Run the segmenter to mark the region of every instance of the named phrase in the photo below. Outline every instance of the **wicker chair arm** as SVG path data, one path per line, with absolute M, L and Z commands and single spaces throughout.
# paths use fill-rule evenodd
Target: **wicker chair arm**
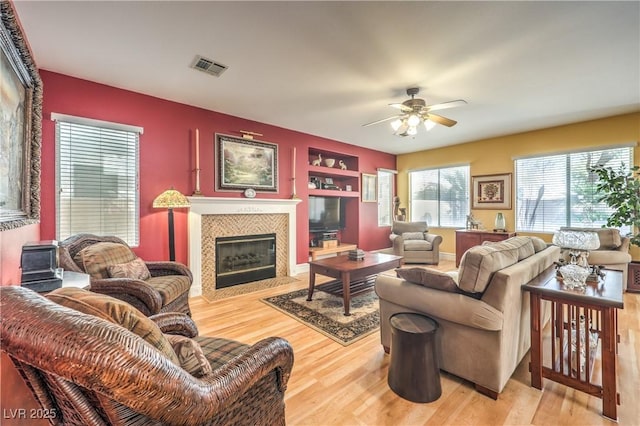
M 196 324 L 190 317 L 185 314 L 176 312 L 168 312 L 166 313 L 161 313 L 150 316 L 149 318 L 157 324 L 163 333 L 170 334 L 177 334 L 192 338 L 198 336 L 198 330 Z
M 97 279 L 91 280 L 91 285 L 90 290 L 97 293 L 108 295 L 127 302 L 131 304 L 148 316 L 159 313 L 162 307 L 162 299 L 158 291 L 144 281 L 127 278 L 109 278 L 105 279 Z
M 3 350 L 19 361 L 97 392 L 163 424 L 185 424 L 202 425 L 238 399 L 247 390 L 259 380 L 275 371 L 280 389 L 286 388 L 293 362 L 293 350 L 286 340 L 278 338 L 263 339 L 225 365 L 202 379 L 195 378 L 163 356 L 144 340 L 119 326 L 98 318 L 58 305 L 35 293 L 20 287 L 0 287 L 0 310 L 12 315 L 3 315 L 0 324 L 0 340 Z
M 145 262 L 152 276 L 177 275 L 183 275 L 189 277 L 190 281 L 193 281 L 192 273 L 187 266 L 178 262 L 169 262 L 149 261 Z

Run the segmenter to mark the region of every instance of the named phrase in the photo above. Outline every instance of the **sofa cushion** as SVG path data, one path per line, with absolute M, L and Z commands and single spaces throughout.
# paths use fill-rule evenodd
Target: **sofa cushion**
M 192 339 L 185 336 L 179 335 L 165 334 L 166 338 L 171 344 L 183 369 L 184 369 L 192 375 L 199 378 L 212 372 L 213 370 L 202 349 L 198 343 Z
M 112 278 L 130 278 L 144 281 L 151 277 L 149 270 L 143 260 L 138 257 L 130 262 L 107 266 L 107 274 Z
M 424 240 L 424 233 L 422 232 L 403 232 L 402 235 L 403 240 L 407 241 L 412 240 Z
M 392 233 L 394 234 L 401 235 L 406 232 L 428 232 L 428 227 L 426 222 L 406 222 L 394 221 L 392 227 Z
M 465 252 L 461 260 L 458 277 L 458 285 L 460 289 L 469 293 L 482 293 L 488 285 L 494 272 L 514 264 L 518 262 L 518 249 L 512 244 L 504 244 L 504 241 L 496 244 L 476 246 L 471 248 Z
M 522 236 L 516 236 L 503 241 L 501 242 L 506 245 L 510 245 L 517 249 L 518 253 L 518 261 L 525 259 L 535 254 L 535 250 L 532 242 L 530 237 Z
M 91 292 L 83 289 L 71 287 L 63 287 L 50 292 L 46 297 L 58 304 L 102 319 L 121 326 L 142 338 L 161 352 L 177 365 L 180 363 L 170 343 L 157 325 L 134 307 L 125 302 L 109 296 Z
M 534 248 L 535 253 L 537 253 L 547 248 L 547 243 L 542 239 L 538 237 L 532 236 L 528 238 L 530 238 Z
M 240 354 L 246 351 L 250 346 L 233 340 L 203 336 L 199 336 L 194 338 L 194 339 L 200 346 L 204 354 L 211 365 L 213 370 L 223 366 Z
M 442 272 L 418 267 L 412 268 L 399 268 L 395 270 L 398 277 L 410 282 L 422 285 L 427 287 L 449 292 L 458 292 L 458 287 L 452 276 Z
M 189 277 L 182 275 L 163 275 L 161 276 L 152 277 L 145 281 L 160 293 L 164 306 L 174 301 L 178 297 L 189 291 L 191 284 Z
M 77 264 L 83 265 L 84 271 L 94 279 L 99 279 L 110 278 L 106 268 L 112 265 L 123 264 L 135 260 L 137 257 L 129 247 L 122 244 L 111 242 L 100 242 L 86 247 L 76 254 L 74 259 Z
M 433 246 L 431 242 L 424 240 L 409 240 L 404 242 L 404 251 L 429 251 L 433 250 Z

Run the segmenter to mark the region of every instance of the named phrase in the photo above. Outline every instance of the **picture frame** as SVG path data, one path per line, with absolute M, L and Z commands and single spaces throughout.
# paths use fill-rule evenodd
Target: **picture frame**
M 512 209 L 512 173 L 506 173 L 504 174 L 482 175 L 472 176 L 472 209 Z
M 37 68 L 10 2 L 2 1 L 0 7 L 0 84 L 3 88 L 1 95 L 0 132 L 2 132 L 0 150 L 3 154 L 0 158 L 0 232 L 40 222 L 40 180 L 43 86 Z
M 230 136 L 216 133 L 216 190 L 242 190 L 251 188 L 258 192 L 278 192 L 278 144 Z
M 362 202 L 377 202 L 377 175 L 371 174 L 362 173 L 362 179 L 361 198 Z

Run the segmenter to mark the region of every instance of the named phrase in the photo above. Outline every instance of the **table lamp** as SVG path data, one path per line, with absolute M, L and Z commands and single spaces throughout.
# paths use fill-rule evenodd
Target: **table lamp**
M 173 210 L 175 208 L 186 208 L 190 207 L 190 203 L 184 195 L 172 187 L 156 197 L 153 202 L 153 208 L 164 208 L 168 209 L 168 221 L 169 243 L 169 257 L 170 261 L 175 261 L 175 248 L 174 233 Z

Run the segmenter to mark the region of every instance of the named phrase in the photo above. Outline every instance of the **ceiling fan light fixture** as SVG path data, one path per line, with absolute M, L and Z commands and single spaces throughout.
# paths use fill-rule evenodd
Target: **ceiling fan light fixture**
M 407 124 L 412 127 L 413 127 L 417 126 L 420 122 L 421 120 L 419 116 L 415 114 L 410 114 L 407 120 Z
M 402 124 L 402 120 L 400 119 L 396 119 L 390 123 L 394 131 L 397 131 L 400 127 Z
M 417 133 L 417 127 L 415 126 L 409 126 L 409 127 L 406 132 L 407 135 L 412 136 L 416 135 Z
M 435 127 L 436 125 L 436 123 L 430 120 L 425 120 L 424 123 L 424 125 L 427 131 L 429 131 Z

